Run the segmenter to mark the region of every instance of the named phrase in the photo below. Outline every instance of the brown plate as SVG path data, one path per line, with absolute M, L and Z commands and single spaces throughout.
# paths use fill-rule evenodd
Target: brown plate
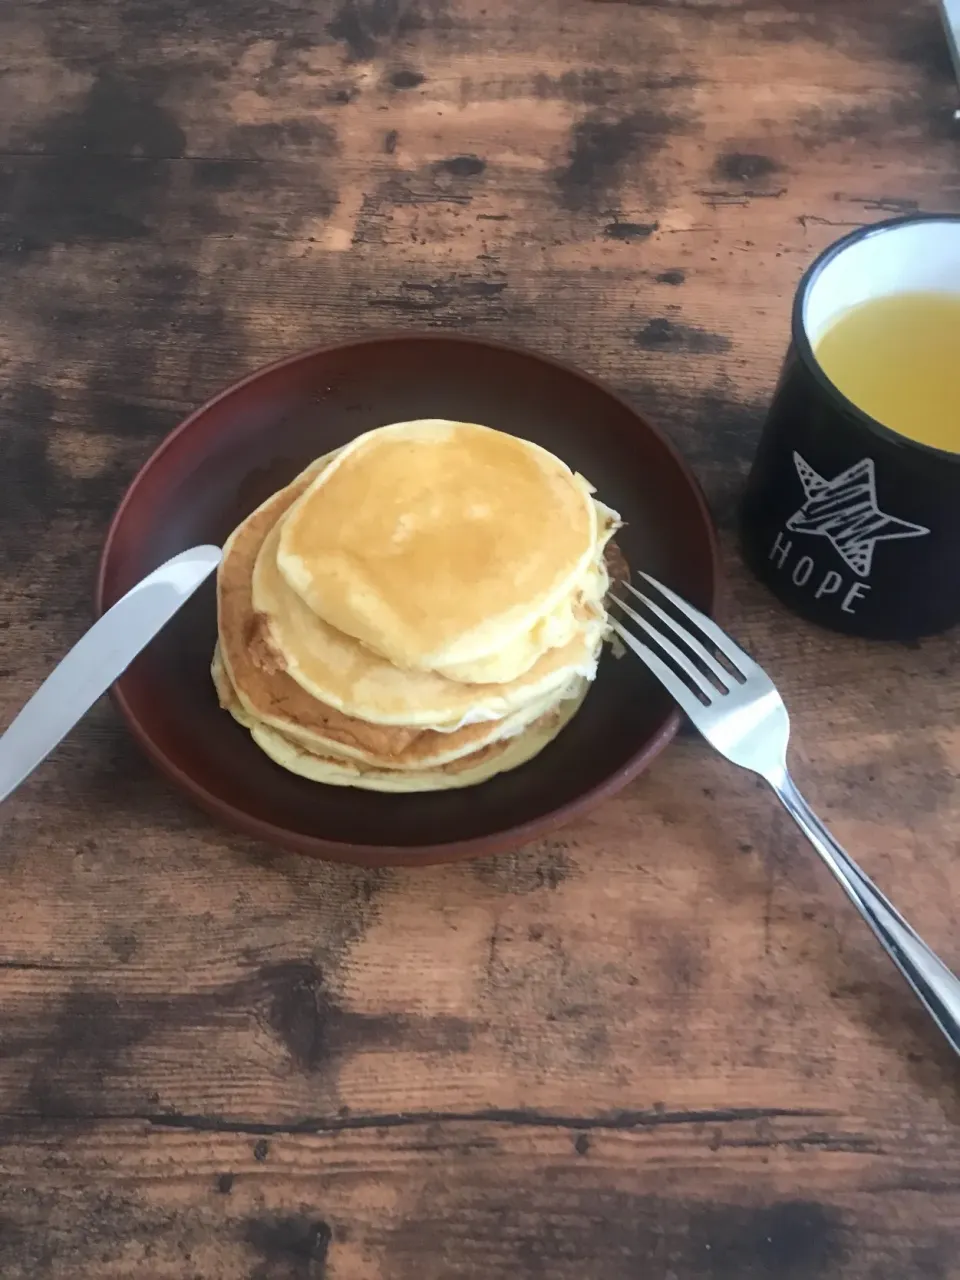
M 102 611 L 162 561 L 193 544 L 222 542 L 243 518 L 313 459 L 369 429 L 394 421 L 433 417 L 482 422 L 536 441 L 582 472 L 627 522 L 617 539 L 632 567 L 650 570 L 704 609 L 712 608 L 717 574 L 716 546 L 710 518 L 697 483 L 670 444 L 641 417 L 592 378 L 545 358 L 505 346 L 460 337 L 395 335 L 310 350 L 263 369 L 225 391 L 191 416 L 166 439 L 134 479 L 109 529 L 100 566 L 96 605 Z M 679 721 L 670 701 L 637 660 L 605 654 L 595 686 L 572 724 L 533 762 L 471 790 L 394 796 L 310 783 L 275 766 L 217 703 L 208 671 L 216 633 L 214 585 L 206 584 L 114 687 L 116 700 L 135 736 L 159 768 L 217 817 L 247 833 L 303 853 L 366 864 L 423 863 L 504 850 L 532 839 L 610 795 L 643 769 L 673 736 Z

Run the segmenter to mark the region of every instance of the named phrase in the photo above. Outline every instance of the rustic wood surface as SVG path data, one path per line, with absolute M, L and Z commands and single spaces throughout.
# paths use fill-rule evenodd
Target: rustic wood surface
M 659 1280 L 945 1280 L 960 1275 L 960 1071 L 819 864 L 763 791 L 686 735 L 620 797 L 553 839 L 501 859 L 422 872 L 369 873 L 277 855 L 213 826 L 153 774 L 105 703 L 2 809 L 0 976 L 0 1276 L 292 1280 L 486 1280 L 495 1276 Z M 520 341 L 596 372 L 662 424 L 692 460 L 724 532 L 734 627 L 779 680 L 795 715 L 798 779 L 835 830 L 952 965 L 960 968 L 960 727 L 956 635 L 912 646 L 872 645 L 819 632 L 787 616 L 740 568 L 731 533 L 735 506 L 786 340 L 789 298 L 810 257 L 844 230 L 904 209 L 960 210 L 955 90 L 934 3 L 923 0 L 644 0 L 21 0 L 0 10 L 0 716 L 4 723 L 88 622 L 91 579 L 107 519 L 135 468 L 173 424 L 231 378 L 310 342 L 389 327 L 446 327 Z

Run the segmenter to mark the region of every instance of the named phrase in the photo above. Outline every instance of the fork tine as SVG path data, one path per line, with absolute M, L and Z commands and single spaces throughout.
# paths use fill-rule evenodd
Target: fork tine
M 608 623 L 619 637 L 646 665 L 690 718 L 696 721 L 697 715 L 704 710 L 704 704 L 699 701 L 689 688 L 657 654 L 614 619 L 610 618 Z
M 659 646 L 676 664 L 687 678 L 693 682 L 698 692 L 712 701 L 722 694 L 707 682 L 707 678 L 695 666 L 687 655 L 665 635 L 623 601 L 614 596 L 610 599 L 630 618 L 657 642 Z M 725 685 L 722 693 L 730 692 Z
M 675 606 L 678 610 L 699 627 L 702 632 L 713 642 L 721 653 L 745 678 L 757 674 L 763 674 L 757 663 L 730 638 L 715 622 L 670 589 L 647 573 L 641 572 L 640 576 L 652 585 Z
M 650 611 L 677 634 L 705 665 L 712 676 L 721 683 L 724 690 L 729 692 L 732 683 L 737 683 L 736 679 L 697 638 L 691 631 L 681 625 L 654 602 L 629 584 L 625 584 L 632 594 L 645 604 Z

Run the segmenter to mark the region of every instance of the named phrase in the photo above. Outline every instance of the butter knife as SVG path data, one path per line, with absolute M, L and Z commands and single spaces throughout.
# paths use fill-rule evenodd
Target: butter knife
M 0 739 L 0 801 L 4 800 L 37 767 L 217 567 L 222 557 L 219 548 L 206 544 L 178 554 L 139 582 L 113 606 L 84 634 L 20 711 Z

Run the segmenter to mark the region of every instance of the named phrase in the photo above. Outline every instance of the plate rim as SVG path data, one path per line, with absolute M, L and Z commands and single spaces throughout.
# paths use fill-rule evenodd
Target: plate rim
M 429 845 L 401 846 L 328 840 L 267 822 L 211 793 L 158 747 L 131 707 L 123 688 L 123 675 L 110 689 L 110 696 L 129 731 L 152 764 L 204 810 L 229 827 L 273 846 L 329 861 L 370 866 L 423 866 L 501 853 L 519 847 L 554 830 L 618 792 L 647 768 L 676 735 L 682 717 L 675 706 L 657 733 L 617 771 L 587 791 L 536 818 L 487 835 Z M 168 451 L 216 405 L 264 377 L 292 365 L 343 349 L 397 342 L 451 342 L 484 347 L 531 359 L 582 380 L 612 399 L 653 434 L 674 462 L 691 492 L 706 531 L 711 581 L 707 613 L 714 614 L 722 594 L 723 572 L 717 530 L 701 484 L 681 452 L 658 426 L 598 377 L 572 363 L 518 344 L 459 332 L 398 329 L 360 334 L 343 339 L 318 343 L 262 365 L 230 383 L 193 410 L 162 439 L 132 476 L 109 523 L 98 561 L 94 597 L 95 617 L 103 616 L 107 572 L 120 526 L 146 477 Z

